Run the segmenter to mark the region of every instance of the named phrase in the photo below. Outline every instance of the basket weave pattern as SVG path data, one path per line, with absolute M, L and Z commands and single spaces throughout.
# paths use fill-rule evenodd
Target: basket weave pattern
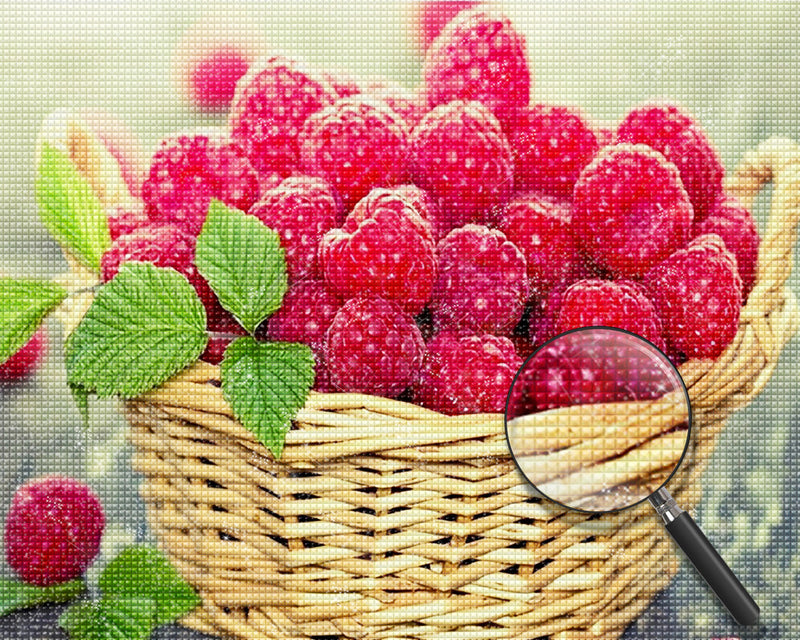
M 211 633 L 249 639 L 310 637 L 456 639 L 618 637 L 677 572 L 677 554 L 649 504 L 601 518 L 570 512 L 537 497 L 518 473 L 505 443 L 502 414 L 446 416 L 403 402 L 356 394 L 311 394 L 288 435 L 283 456 L 278 462 L 235 420 L 219 389 L 219 368 L 200 363 L 127 405 L 136 470 L 145 476 L 140 490 L 147 505 L 149 522 L 162 548 L 203 597 L 203 606 L 182 620 L 183 624 Z M 689 362 L 680 369 L 689 390 L 694 415 L 693 448 L 669 487 L 684 509 L 698 505 L 700 477 L 728 416 L 753 398 L 768 381 L 784 345 L 796 331 L 799 318 L 794 299 L 784 284 L 791 271 L 800 211 L 800 148 L 789 140 L 775 139 L 748 153 L 727 186 L 749 207 L 764 184 L 773 182 L 769 222 L 760 250 L 757 282 L 744 309 L 736 339 L 716 362 Z

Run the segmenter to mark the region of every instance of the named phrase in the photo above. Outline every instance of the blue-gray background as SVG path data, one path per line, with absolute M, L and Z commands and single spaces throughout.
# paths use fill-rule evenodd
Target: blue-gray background
M 33 195 L 34 141 L 41 122 L 51 111 L 63 107 L 94 107 L 112 111 L 130 123 L 148 150 L 167 133 L 195 124 L 220 124 L 221 120 L 191 112 L 180 100 L 170 77 L 172 52 L 182 33 L 199 20 L 211 18 L 259 31 L 273 48 L 360 76 L 387 76 L 412 87 L 418 82 L 421 59 L 410 39 L 408 3 L 186 3 L 176 0 L 162 3 L 0 3 L 0 269 L 10 275 L 50 277 L 65 268 L 57 248 L 37 220 Z M 631 106 L 647 98 L 665 96 L 683 103 L 702 120 L 730 171 L 745 150 L 773 134 L 800 138 L 800 5 L 750 2 L 708 3 L 648 1 L 505 4 L 506 10 L 526 35 L 535 76 L 534 100 L 580 105 L 595 122 L 614 124 Z M 736 634 L 748 638 L 799 638 L 800 630 L 800 555 L 796 513 L 800 496 L 800 430 L 797 374 L 800 369 L 800 344 L 791 342 L 770 385 L 753 405 L 733 418 L 704 482 L 706 496 L 698 514 L 704 528 L 755 595 L 764 612 L 759 630 L 736 631 L 694 573 L 684 566 L 680 576 L 628 632 L 628 638 L 706 638 Z M 110 515 L 103 553 L 147 536 L 124 441 L 124 425 L 108 402 L 94 407 L 90 432 L 83 432 L 64 384 L 63 368 L 55 342 L 45 365 L 32 383 L 0 393 L 0 512 L 4 513 L 16 485 L 30 475 L 54 471 L 85 477 L 100 493 Z M 0 637 L 59 637 L 23 618 L 0 621 Z M 764 207 L 756 211 L 763 229 Z M 798 292 L 796 276 L 789 283 Z

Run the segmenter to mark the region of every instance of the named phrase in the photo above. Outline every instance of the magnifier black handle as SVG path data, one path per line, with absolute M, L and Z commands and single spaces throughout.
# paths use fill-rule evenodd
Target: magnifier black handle
M 666 529 L 693 564 L 738 624 L 743 625 L 753 625 L 758 622 L 760 611 L 759 607 L 689 514 L 679 508 L 667 491 L 661 488 L 650 500 L 664 520 Z

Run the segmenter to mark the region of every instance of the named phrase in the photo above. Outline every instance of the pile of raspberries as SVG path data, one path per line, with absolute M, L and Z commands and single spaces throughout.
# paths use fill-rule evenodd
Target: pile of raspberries
M 260 60 L 238 81 L 226 131 L 183 134 L 164 139 L 152 158 L 138 206 L 112 211 L 110 225 L 114 244 L 103 259 L 103 278 L 111 279 L 124 261 L 139 260 L 177 269 L 192 282 L 207 307 L 210 331 L 216 332 L 203 359 L 218 363 L 230 339 L 244 332 L 220 305 L 194 265 L 195 243 L 212 197 L 250 214 L 279 233 L 286 253 L 290 286 L 281 309 L 258 329 L 261 338 L 309 344 L 317 360 L 315 389 L 398 397 L 447 414 L 502 412 L 513 377 L 534 348 L 563 331 L 590 324 L 618 327 L 641 335 L 666 352 L 676 365 L 688 359 L 717 358 L 737 333 L 740 310 L 754 285 L 759 236 L 751 213 L 723 190 L 724 166 L 698 122 L 677 105 L 660 102 L 635 107 L 614 129 L 593 127 L 577 108 L 534 103 L 525 39 L 504 16 L 480 7 L 461 12 L 427 49 L 422 86 L 414 92 L 387 82 L 364 82 L 311 70 L 280 55 Z

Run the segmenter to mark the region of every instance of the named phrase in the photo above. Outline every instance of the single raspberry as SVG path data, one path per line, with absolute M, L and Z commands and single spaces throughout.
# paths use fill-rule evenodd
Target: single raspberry
M 663 323 L 664 336 L 673 349 L 689 358 L 717 358 L 733 339 L 738 329 L 742 295 L 742 281 L 739 275 L 734 255 L 727 250 L 722 239 L 714 234 L 696 237 L 686 249 L 677 251 L 646 274 L 643 281 L 647 288 Z
M 525 37 L 513 27 L 509 18 L 480 8 L 462 12 L 446 26 L 427 52 L 423 70 L 424 89 L 430 108 L 455 100 L 478 101 L 490 108 L 501 122 L 513 118 L 517 110 L 528 105 L 532 80 L 527 58 Z
M 499 413 L 503 411 L 510 386 L 522 362 L 509 339 L 488 334 L 478 335 L 459 334 L 449 331 L 441 331 L 429 341 L 418 383 L 414 386 L 413 395 L 415 402 L 425 407 L 450 415 L 477 413 Z
M 509 127 L 509 140 L 514 153 L 516 190 L 535 191 L 558 198 L 570 198 L 575 184 L 583 168 L 588 165 L 599 149 L 597 137 L 578 109 L 567 107 L 538 104 L 532 107 L 522 109 Z
M 427 103 L 422 96 L 397 83 L 385 81 L 373 81 L 366 84 L 363 89 L 362 93 L 371 98 L 382 102 L 401 117 L 411 131 L 421 120 L 427 111 Z
M 500 231 L 470 224 L 451 232 L 438 243 L 436 250 L 438 271 L 430 307 L 437 327 L 490 333 L 499 335 L 509 333 L 521 318 L 528 293 L 526 265 L 524 254 Z
M 137 201 L 128 205 L 124 205 L 116 206 L 108 211 L 108 225 L 109 231 L 112 241 L 116 240 L 120 236 L 129 234 L 141 227 L 149 224 L 150 220 L 146 212 L 144 202 Z
M 413 319 L 395 303 L 377 298 L 354 298 L 345 303 L 336 314 L 326 334 L 325 359 L 332 384 L 336 389 L 390 397 L 398 396 L 415 381 L 418 375 L 425 349 L 423 338 Z
M 320 240 L 325 233 L 340 223 L 339 207 L 332 193 L 326 184 L 320 179 L 304 176 L 287 178 L 278 186 L 265 192 L 257 203 L 249 210 L 249 214 L 255 216 L 267 226 L 279 233 L 282 245 L 286 252 L 286 261 L 290 282 L 320 275 L 317 253 Z
M 605 147 L 590 165 L 583 170 L 574 190 L 572 226 L 574 235 L 584 249 L 599 266 L 610 270 L 615 277 L 640 277 L 650 268 L 677 250 L 686 246 L 691 228 L 693 216 L 692 206 L 682 185 L 676 168 L 659 153 L 643 145 L 619 144 Z
M 148 213 L 152 222 L 177 224 L 196 236 L 202 228 L 211 198 L 216 198 L 228 205 L 246 211 L 257 200 L 259 187 L 257 176 L 237 144 L 226 140 L 216 133 L 201 134 L 181 135 L 162 141 L 152 160 L 149 175 L 142 187 L 143 200 L 149 205 Z
M 18 351 L 0 365 L 0 383 L 17 382 L 30 377 L 36 370 L 43 359 L 48 347 L 47 333 L 44 327 L 40 327 Z
M 30 480 L 16 490 L 6 519 L 5 536 L 6 557 L 9 564 L 25 582 L 44 587 L 68 581 L 80 577 L 98 554 L 105 521 L 102 506 L 94 492 L 87 486 L 71 478 L 52 475 Z
M 343 300 L 362 294 L 376 296 L 396 301 L 406 312 L 416 313 L 422 310 L 430 299 L 436 268 L 434 245 L 429 225 L 405 199 L 385 190 L 376 190 L 359 202 L 347 217 L 343 228 L 331 230 L 324 236 L 320 245 L 320 258 L 326 285 Z
M 533 294 L 539 296 L 544 295 L 554 287 L 565 284 L 581 259 L 572 236 L 569 205 L 532 193 L 517 196 L 507 204 L 501 216 L 499 227 L 505 234 L 522 252 L 526 260 L 529 283 Z
M 751 212 L 734 198 L 728 197 L 717 202 L 711 210 L 708 217 L 699 224 L 695 224 L 694 235 L 716 234 L 723 239 L 726 247 L 736 258 L 738 270 L 743 283 L 743 301 L 746 301 L 755 283 L 760 238 L 756 224 Z
M 339 194 L 348 211 L 374 187 L 385 187 L 402 182 L 407 177 L 408 129 L 402 118 L 384 104 L 358 96 L 339 100 L 333 105 L 309 117 L 302 129 L 299 142 L 302 169 L 310 174 L 324 178 Z
M 580 280 L 566 288 L 560 298 L 557 308 L 552 308 L 547 311 L 553 315 L 552 336 L 573 329 L 592 326 L 604 326 L 622 329 L 641 336 L 663 350 L 664 346 L 661 322 L 645 288 L 637 282 L 626 280 L 611 281 L 598 279 Z
M 445 26 L 462 11 L 476 7 L 481 2 L 458 0 L 439 1 L 423 0 L 413 3 L 416 5 L 411 23 L 413 40 L 416 47 L 424 53 L 439 35 Z
M 299 168 L 299 149 L 298 140 L 302 126 L 308 117 L 334 102 L 337 97 L 336 92 L 324 79 L 313 74 L 294 61 L 280 56 L 267 58 L 252 66 L 238 84 L 229 115 L 229 125 L 232 139 L 241 144 L 245 154 L 259 173 L 279 172 L 286 177 Z
M 442 215 L 438 226 L 443 234 L 471 222 L 489 222 L 493 208 L 504 201 L 512 189 L 514 170 L 511 148 L 496 118 L 481 103 L 455 101 L 435 108 L 427 114 L 413 132 L 411 140 L 411 172 L 416 184 L 431 193 L 439 205 Z
M 682 182 L 693 206 L 696 219 L 701 220 L 705 218 L 714 204 L 723 194 L 724 168 L 717 153 L 697 121 L 675 104 L 656 104 L 650 103 L 634 108 L 617 128 L 617 138 L 619 142 L 639 143 L 647 145 L 661 153 L 678 168 Z

